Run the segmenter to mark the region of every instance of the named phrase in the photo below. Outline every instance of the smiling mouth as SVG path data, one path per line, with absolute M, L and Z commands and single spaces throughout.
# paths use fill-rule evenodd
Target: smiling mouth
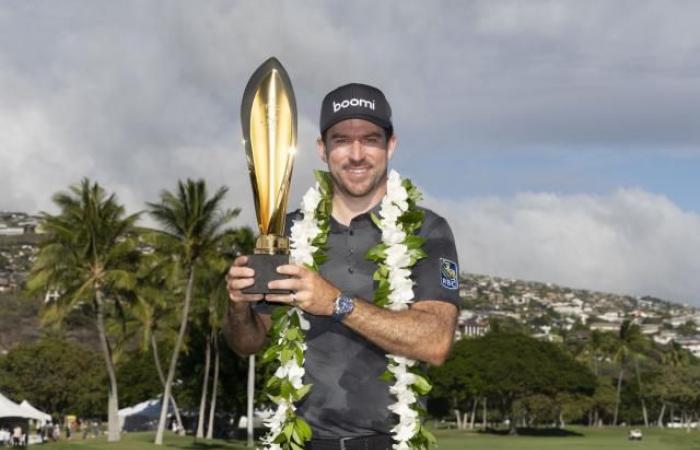
M 351 168 L 347 168 L 344 170 L 352 176 L 360 176 L 365 174 L 369 172 L 370 168 L 368 167 L 349 167 Z

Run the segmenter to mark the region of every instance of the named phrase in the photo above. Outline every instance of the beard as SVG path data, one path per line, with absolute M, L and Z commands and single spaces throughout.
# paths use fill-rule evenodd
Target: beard
M 382 186 L 386 182 L 387 176 L 387 168 L 378 169 L 374 166 L 370 166 L 367 177 L 360 182 L 354 183 L 344 177 L 351 168 L 356 167 L 366 167 L 368 164 L 346 164 L 338 170 L 335 170 L 329 166 L 329 173 L 333 182 L 334 188 L 338 191 L 347 196 L 355 198 L 361 198 L 369 196 Z

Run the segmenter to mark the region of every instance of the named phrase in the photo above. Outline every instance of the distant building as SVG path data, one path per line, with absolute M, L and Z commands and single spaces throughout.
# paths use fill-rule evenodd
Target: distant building
M 685 349 L 689 351 L 696 357 L 700 357 L 700 337 L 697 336 L 692 338 L 684 338 L 676 339 L 676 342 L 680 345 Z
M 606 332 L 620 332 L 621 323 L 605 322 L 596 322 L 589 325 L 589 326 L 592 331 L 595 330 Z
M 463 323 L 459 325 L 460 330 L 463 337 L 476 337 L 485 335 L 490 329 L 489 322 L 485 318 L 473 317 L 466 320 Z
M 22 227 L 3 227 L 5 228 L 0 228 L 0 236 L 16 236 L 21 235 L 25 233 L 25 229 Z

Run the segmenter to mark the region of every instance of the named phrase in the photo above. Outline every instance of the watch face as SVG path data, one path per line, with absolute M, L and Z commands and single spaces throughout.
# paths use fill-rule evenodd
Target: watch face
M 353 303 L 352 299 L 346 296 L 342 296 L 339 300 L 339 311 L 341 314 L 345 314 L 352 310 L 353 306 L 354 306 Z
M 333 319 L 337 321 L 341 321 L 344 317 L 352 311 L 354 307 L 354 300 L 350 297 L 343 295 L 336 300 L 334 311 L 333 314 Z

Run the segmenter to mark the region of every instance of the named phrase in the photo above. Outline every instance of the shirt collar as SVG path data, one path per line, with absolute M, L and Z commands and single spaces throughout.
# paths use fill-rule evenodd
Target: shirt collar
M 347 230 L 349 228 L 356 229 L 363 228 L 376 227 L 371 217 L 371 214 L 379 215 L 379 212 L 381 208 L 381 201 L 372 208 L 366 212 L 354 217 L 351 221 L 349 226 L 346 226 L 340 223 L 331 215 L 329 220 L 331 232 L 339 232 Z

